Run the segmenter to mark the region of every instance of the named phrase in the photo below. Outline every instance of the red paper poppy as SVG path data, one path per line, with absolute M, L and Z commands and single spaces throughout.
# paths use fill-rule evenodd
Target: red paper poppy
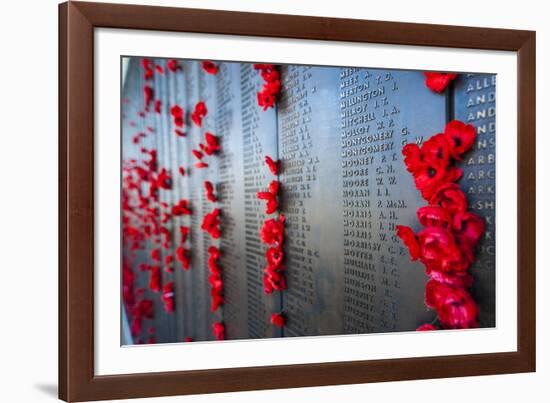
M 277 175 L 279 170 L 280 165 L 280 161 L 275 161 L 269 156 L 265 156 L 265 162 L 269 169 L 273 175 Z
M 209 166 L 208 163 L 201 161 L 196 163 L 195 162 L 194 166 L 199 169 L 206 168 Z
M 451 287 L 431 280 L 428 284 L 426 291 L 426 297 L 427 303 L 429 302 L 431 306 L 435 308 L 442 326 L 446 328 L 457 329 L 473 328 L 477 327 L 477 317 L 479 312 L 476 304 L 469 293 L 464 288 L 456 287 Z
M 181 176 L 185 176 L 185 170 L 184 168 L 180 166 L 178 169 L 179 172 Z
M 194 149 L 193 148 L 192 153 L 195 157 L 196 158 L 200 160 L 202 160 L 202 159 L 204 155 L 201 151 Z
M 186 133 L 178 129 L 174 129 L 174 133 L 179 137 L 185 137 L 186 135 Z
M 175 73 L 176 72 L 179 70 L 181 70 L 181 66 L 176 59 L 169 59 L 166 65 L 167 67 L 170 71 Z
M 195 106 L 194 112 L 193 112 L 191 117 L 193 121 L 198 127 L 202 127 L 202 119 L 206 116 L 207 112 L 208 112 L 205 104 L 203 101 L 199 101 Z
M 263 90 L 257 93 L 257 97 L 258 105 L 265 111 L 269 108 L 273 108 L 275 104 L 275 95 L 272 93 L 263 89 Z
M 447 210 L 439 206 L 425 206 L 417 209 L 417 216 L 421 224 L 426 227 L 434 226 L 439 227 L 448 228 L 450 224 L 451 220 L 451 216 Z
M 182 264 L 182 268 L 185 270 L 189 270 L 190 266 L 190 251 L 182 246 L 179 246 L 176 250 L 176 259 Z
M 162 66 L 156 64 L 155 66 L 155 70 L 160 74 L 162 75 L 164 74 L 164 70 Z
M 209 74 L 217 74 L 218 70 L 218 67 L 212 62 L 208 60 L 204 60 L 206 61 L 202 61 L 202 68 Z
M 284 315 L 280 313 L 273 313 L 271 316 L 270 321 L 273 325 L 279 328 L 283 328 L 285 324 L 286 320 Z
M 457 74 L 449 73 L 428 72 L 424 72 L 426 79 L 425 83 L 428 88 L 433 91 L 439 93 L 443 92 L 447 88 L 451 81 L 457 77 Z
M 172 180 L 171 176 L 168 171 L 164 168 L 162 168 L 157 177 L 156 184 L 159 188 L 166 189 L 168 190 L 172 188 Z
M 186 199 L 182 199 L 176 205 L 172 206 L 172 215 L 175 216 L 187 215 L 191 215 L 191 211 L 188 200 Z
M 422 160 L 432 165 L 436 165 L 445 168 L 449 165 L 450 155 L 449 145 L 446 136 L 441 133 L 433 136 L 423 143 L 420 149 L 422 158 Z
M 161 101 L 160 99 L 156 99 L 154 102 L 154 109 L 157 114 L 161 114 Z
M 471 149 L 474 143 L 476 134 L 474 126 L 466 124 L 457 120 L 453 120 L 446 125 L 444 135 L 449 147 L 451 156 L 457 160 L 461 160 L 463 154 Z
M 223 323 L 221 322 L 215 322 L 213 325 L 213 333 L 216 339 L 219 340 L 224 340 L 225 338 L 225 327 Z
M 425 265 L 436 271 L 451 272 L 461 272 L 467 270 L 471 262 L 469 257 L 463 253 L 456 243 L 453 234 L 447 229 L 439 227 L 428 227 L 420 232 L 416 235 L 420 246 L 420 259 Z
M 159 292 L 161 289 L 161 267 L 159 266 L 152 266 L 150 272 L 149 287 L 151 291 L 155 292 Z
M 184 338 L 184 342 L 192 342 L 193 340 L 191 337 L 187 336 Z
M 404 243 L 407 247 L 409 251 L 411 258 L 413 261 L 417 260 L 420 256 L 420 246 L 416 237 L 413 231 L 410 227 L 400 225 L 396 225 L 396 233 L 399 238 L 401 238 Z
M 186 242 L 189 232 L 189 227 L 184 226 L 180 226 L 181 241 L 180 239 L 180 241 L 182 244 Z
M 452 215 L 458 213 L 465 212 L 467 207 L 467 202 L 466 197 L 460 188 L 456 183 L 448 183 L 439 187 L 436 191 L 431 198 L 430 203 L 433 205 L 438 205 L 442 207 L 448 211 Z
M 455 234 L 461 245 L 469 246 L 473 248 L 477 244 L 484 232 L 485 228 L 485 221 L 479 216 L 471 212 L 457 212 L 453 218 L 452 227 Z
M 281 266 L 284 256 L 283 250 L 279 247 L 272 247 L 268 248 L 265 255 L 266 257 L 266 261 L 269 267 L 274 269 L 278 269 Z
M 201 229 L 206 232 L 210 234 L 214 239 L 218 239 L 221 235 L 220 226 L 220 217 L 219 219 L 220 211 L 217 207 L 210 213 L 206 214 L 201 225 Z
M 171 281 L 164 284 L 163 288 L 163 292 L 161 296 L 161 298 L 163 302 L 165 311 L 169 313 L 175 312 L 174 311 L 174 283 L 175 282 Z
M 153 260 L 159 262 L 160 262 L 161 258 L 161 253 L 159 248 L 154 248 L 156 249 L 152 249 L 150 254 L 151 254 L 152 261 Z
M 150 105 L 152 101 L 154 96 L 154 92 L 152 87 L 148 85 L 143 86 L 144 98 L 144 107 L 147 112 L 150 110 Z
M 204 149 L 204 150 L 207 155 L 211 155 L 217 152 L 221 149 L 218 137 L 213 134 L 209 132 L 206 132 L 205 135 L 206 145 Z
M 284 229 L 284 224 L 285 218 L 281 213 L 278 219 L 269 219 L 265 221 L 260 231 L 260 236 L 263 242 L 270 245 L 282 245 Z
M 209 181 L 205 181 L 204 184 L 206 195 L 206 197 L 209 201 L 214 202 L 217 200 L 214 194 L 214 188 L 213 184 Z
M 170 110 L 170 114 L 172 115 L 174 124 L 175 126 L 180 128 L 183 127 L 184 121 L 184 111 L 178 104 L 172 106 Z

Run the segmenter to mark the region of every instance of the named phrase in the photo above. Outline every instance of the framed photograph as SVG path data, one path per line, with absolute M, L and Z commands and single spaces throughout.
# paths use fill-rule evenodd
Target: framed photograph
M 535 371 L 535 32 L 527 31 L 97 3 L 67 2 L 59 7 L 59 201 L 59 398 L 78 401 L 405 380 Z

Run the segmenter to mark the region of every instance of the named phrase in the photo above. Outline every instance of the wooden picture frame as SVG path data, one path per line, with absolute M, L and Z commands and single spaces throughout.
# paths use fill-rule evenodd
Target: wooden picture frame
M 527 372 L 535 371 L 535 193 L 535 32 L 527 31 L 313 17 L 129 5 L 101 4 L 81 2 L 70 2 L 59 5 L 59 398 L 68 401 L 98 400 L 314 386 Z M 518 352 L 291 365 L 105 376 L 94 376 L 94 126 L 94 29 L 99 27 L 303 39 L 511 51 L 517 52 L 518 62 L 518 166 L 518 242 L 517 289 L 518 293 L 517 330 Z

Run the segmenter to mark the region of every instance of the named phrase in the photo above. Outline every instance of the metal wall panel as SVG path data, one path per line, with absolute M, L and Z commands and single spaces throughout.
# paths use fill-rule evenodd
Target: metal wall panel
M 475 279 L 473 290 L 473 295 L 480 308 L 479 327 L 495 327 L 495 242 L 496 156 L 496 75 L 488 74 L 470 74 L 459 76 L 454 87 L 454 117 L 476 127 L 477 137 L 472 151 L 468 153 L 461 167 L 464 172 L 460 185 L 467 195 L 471 210 L 485 219 L 486 223 L 485 235 L 480 242 L 476 256 L 476 260 L 471 269 Z

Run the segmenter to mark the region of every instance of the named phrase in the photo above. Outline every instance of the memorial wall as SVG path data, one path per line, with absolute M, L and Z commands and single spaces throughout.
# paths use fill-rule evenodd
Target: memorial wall
M 437 317 L 424 301 L 428 277 L 423 263 L 411 259 L 410 253 L 395 231 L 400 224 L 420 231 L 417 210 L 426 204 L 403 160 L 402 146 L 412 143 L 420 146 L 432 136 L 444 132 L 447 123 L 456 119 L 475 127 L 476 137 L 472 147 L 458 163 L 464 174 L 457 183 L 467 197 L 468 209 L 483 219 L 486 227 L 469 271 L 474 279 L 470 292 L 478 307 L 477 327 L 495 327 L 495 74 L 460 74 L 440 93 L 429 90 L 422 71 L 293 65 L 277 66 L 281 85 L 272 108 L 259 106 L 258 95 L 265 83 L 259 70 L 249 63 L 214 62 L 215 73 L 200 61 L 134 58 L 129 58 L 122 93 L 122 195 L 128 218 L 123 220 L 122 251 L 122 309 L 126 309 L 133 332 L 133 344 L 411 331 Z M 283 270 L 286 288 L 266 293 L 266 245 L 259 234 L 266 220 L 277 218 L 284 215 Z M 265 201 L 256 197 L 275 180 L 279 183 L 277 212 L 267 215 Z M 204 217 L 215 210 L 219 212 L 219 237 L 204 229 Z M 145 184 L 152 176 L 139 167 L 153 160 L 158 196 Z M 216 136 L 220 148 L 210 153 L 205 141 L 206 132 Z M 266 155 L 281 163 L 276 175 L 265 162 Z M 125 187 L 140 194 L 139 202 L 129 201 Z M 272 314 L 284 316 L 284 326 L 274 326 Z M 141 181 L 124 180 L 136 172 L 143 177 Z M 196 114 L 198 103 L 203 102 L 208 112 Z M 167 176 L 163 183 L 157 178 L 164 168 Z M 205 191 L 205 181 L 212 183 L 213 192 Z M 138 220 L 144 229 L 140 232 L 135 229 Z

